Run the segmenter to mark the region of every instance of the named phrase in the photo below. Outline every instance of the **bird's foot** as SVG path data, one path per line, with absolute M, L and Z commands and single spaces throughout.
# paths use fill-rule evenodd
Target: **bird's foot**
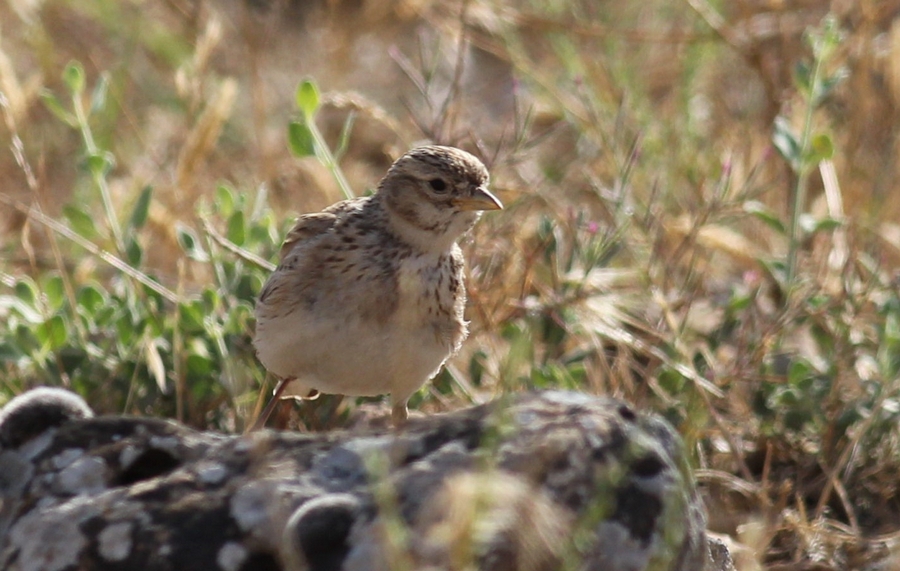
M 392 411 L 392 421 L 395 428 L 399 428 L 406 424 L 408 417 L 408 410 L 406 402 L 393 404 Z

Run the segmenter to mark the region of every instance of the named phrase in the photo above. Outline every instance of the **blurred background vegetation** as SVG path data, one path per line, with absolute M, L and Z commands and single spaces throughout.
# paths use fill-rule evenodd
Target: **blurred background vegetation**
M 710 507 L 711 527 L 731 541 L 741 569 L 900 569 L 900 434 L 900 195 L 896 186 L 900 89 L 900 4 L 895 0 L 647 0 L 643 2 L 490 0 L 435 1 L 173 0 L 6 0 L 0 7 L 0 403 L 35 385 L 69 386 L 100 412 L 174 417 L 197 427 L 241 432 L 250 421 L 269 382 L 251 352 L 252 305 L 293 216 L 343 199 L 342 183 L 360 194 L 371 189 L 394 159 L 414 144 L 429 141 L 463 147 L 484 158 L 506 210 L 486 216 L 464 243 L 469 263 L 471 335 L 460 354 L 410 404 L 427 413 L 451 410 L 513 391 L 560 387 L 616 396 L 665 415 L 685 437 Z M 346 425 L 376 402 L 348 399 L 305 411 L 283 411 L 281 423 L 299 430 Z

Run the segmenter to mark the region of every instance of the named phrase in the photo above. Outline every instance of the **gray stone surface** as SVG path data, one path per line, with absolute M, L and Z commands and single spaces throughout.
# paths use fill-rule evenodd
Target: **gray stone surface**
M 195 431 L 170 421 L 125 417 L 91 417 L 90 410 L 68 392 L 23 394 L 0 411 L 0 568 L 8 571 L 139 570 L 151 571 L 384 570 L 388 569 L 538 571 L 564 568 L 614 571 L 732 569 L 725 546 L 706 541 L 704 511 L 675 433 L 662 420 L 638 413 L 620 401 L 564 392 L 529 393 L 508 397 L 487 405 L 413 421 L 402 430 L 310 435 L 269 431 L 240 436 Z

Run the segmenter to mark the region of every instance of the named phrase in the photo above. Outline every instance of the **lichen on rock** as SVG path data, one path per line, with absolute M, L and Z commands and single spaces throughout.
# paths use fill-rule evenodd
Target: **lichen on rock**
M 666 423 L 613 399 L 561 392 L 526 393 L 464 410 L 412 421 L 399 432 L 381 429 L 311 435 L 266 430 L 239 437 L 191 430 L 175 422 L 127 417 L 94 417 L 83 401 L 70 393 L 44 388 L 38 398 L 31 392 L 11 401 L 0 413 L 0 568 L 11 571 L 138 569 L 149 571 L 173 569 L 371 571 L 394 569 L 548 571 L 558 569 L 603 569 L 609 571 L 730 571 L 727 553 L 706 539 L 704 511 L 676 434 Z

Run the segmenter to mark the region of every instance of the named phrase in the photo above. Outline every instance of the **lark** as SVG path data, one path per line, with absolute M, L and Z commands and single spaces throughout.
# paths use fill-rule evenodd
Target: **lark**
M 488 189 L 489 173 L 480 160 L 463 150 L 441 146 L 422 146 L 402 155 L 390 168 L 372 195 L 339 202 L 320 212 L 300 216 L 281 248 L 281 261 L 264 286 L 257 301 L 254 345 L 262 365 L 280 379 L 274 395 L 253 428 L 261 427 L 282 394 L 309 398 L 321 393 L 360 396 L 390 394 L 393 424 L 402 425 L 408 417 L 407 401 L 412 394 L 435 375 L 466 338 L 464 260 L 458 241 L 477 221 L 482 211 L 502 209 L 502 204 Z

